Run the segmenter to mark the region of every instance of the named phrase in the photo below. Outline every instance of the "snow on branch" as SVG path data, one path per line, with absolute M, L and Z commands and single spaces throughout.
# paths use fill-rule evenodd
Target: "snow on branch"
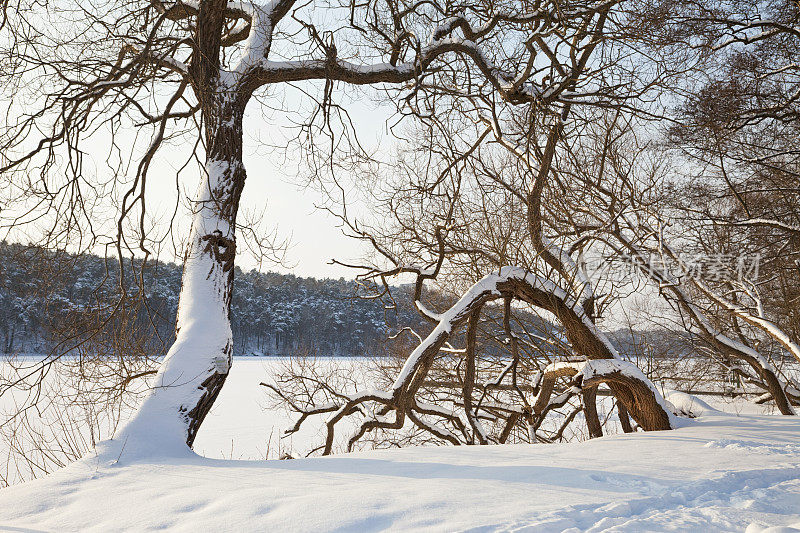
M 635 383 L 641 387 L 633 393 L 638 395 L 650 393 L 665 414 L 674 411 L 654 386 L 634 363 L 619 359 L 597 359 L 578 362 L 558 362 L 548 365 L 544 371 L 544 381 L 554 381 L 556 377 L 573 376 L 573 386 L 579 390 L 594 387 L 602 383 L 622 380 Z M 545 393 L 548 387 L 543 385 L 542 390 L 534 406 L 534 410 L 542 411 L 551 400 Z
M 413 10 L 400 11 L 395 17 L 396 37 L 390 37 L 371 22 L 366 25 L 388 40 L 383 51 L 388 60 L 372 64 L 358 64 L 341 57 L 332 36 L 324 41 L 313 24 L 303 23 L 312 34 L 314 43 L 324 53 L 324 57 L 279 61 L 268 59 L 273 30 L 291 2 L 277 1 L 264 8 L 242 7 L 251 23 L 242 58 L 232 73 L 242 89 L 249 93 L 266 84 L 321 79 L 341 81 L 357 85 L 381 83 L 396 84 L 420 80 L 433 66 L 434 62 L 450 55 L 469 60 L 505 101 L 516 105 L 534 101 L 549 102 L 556 99 L 573 85 L 576 78 L 585 68 L 587 58 L 599 41 L 597 34 L 603 27 L 608 11 L 616 0 L 567 9 L 555 2 L 548 2 L 529 12 L 503 12 L 494 14 L 475 25 L 464 15 L 450 16 L 433 28 L 427 41 L 423 43 L 407 26 L 405 18 L 414 15 Z M 501 24 L 511 25 L 542 38 L 558 33 L 575 33 L 571 42 L 575 53 L 571 54 L 572 64 L 558 64 L 553 67 L 561 74 L 539 85 L 531 81 L 536 50 L 532 39 L 525 45 L 529 58 L 519 62 L 522 68 L 509 70 L 495 63 L 487 52 L 499 47 L 489 40 Z M 352 25 L 366 32 L 354 19 Z M 411 58 L 403 60 L 405 53 L 411 53 Z
M 764 383 L 771 391 L 784 414 L 795 414 L 785 392 L 788 386 L 769 359 L 750 346 L 725 334 L 712 324 L 705 311 L 698 306 L 685 288 L 683 282 L 674 276 L 665 268 L 660 268 L 656 261 L 652 261 L 650 252 L 640 245 L 627 238 L 621 231 L 615 231 L 614 236 L 622 245 L 621 253 L 630 260 L 645 275 L 659 283 L 659 289 L 663 294 L 672 296 L 675 301 L 690 317 L 692 328 L 709 342 L 722 350 L 727 356 L 743 360 L 753 368 Z M 735 313 L 741 313 L 740 317 L 766 330 L 771 334 L 775 333 L 764 320 L 753 316 L 737 306 L 726 306 L 727 302 L 695 277 L 689 277 L 692 284 L 702 293 L 717 304 Z M 649 226 L 645 226 L 648 235 L 657 238 L 659 249 L 676 260 L 679 256 L 671 249 L 659 232 Z M 638 224 L 624 216 L 619 218 L 631 228 L 637 228 Z M 788 343 L 781 342 L 785 347 Z M 777 335 L 779 341 L 781 336 Z
M 765 226 L 783 230 L 795 234 L 800 234 L 800 226 L 773 219 L 753 218 L 744 220 L 731 222 L 731 225 L 742 226 Z
M 644 430 L 670 429 L 674 424 L 668 405 L 647 378 L 631 363 L 619 359 L 613 347 L 576 302 L 562 289 L 550 281 L 518 267 L 504 267 L 498 272 L 485 276 L 470 287 L 454 305 L 440 315 L 437 325 L 410 354 L 387 392 L 373 390 L 352 394 L 335 393 L 326 395 L 327 401 L 318 404 L 312 400 L 300 406 L 277 384 L 265 384 L 301 416 L 288 434 L 299 430 L 301 424 L 312 415 L 327 414 L 325 444 L 320 447 L 325 455 L 332 453 L 337 425 L 348 416 L 359 414 L 363 419 L 346 442 L 348 451 L 369 432 L 380 430 L 401 430 L 408 420 L 419 429 L 451 444 L 504 442 L 511 428 L 521 421 L 526 421 L 533 433 L 552 409 L 564 405 L 575 393 L 593 389 L 605 382 Z M 523 405 L 505 404 L 492 400 L 473 402 L 475 371 L 475 329 L 482 309 L 487 302 L 505 297 L 507 313 L 513 298 L 552 312 L 564 325 L 573 350 L 586 360 L 574 363 L 557 363 L 545 369 L 540 386 L 538 376 L 533 407 L 523 398 Z M 419 400 L 417 395 L 437 358 L 454 332 L 468 321 L 467 348 L 464 352 L 466 367 L 460 401 L 455 401 L 458 411 Z M 506 420 L 506 428 L 499 438 L 490 436 L 481 420 Z M 551 398 L 557 378 L 572 377 L 572 383 L 565 393 Z M 566 425 L 576 415 L 575 411 L 567 417 Z M 309 376 L 301 375 L 295 379 L 310 380 Z

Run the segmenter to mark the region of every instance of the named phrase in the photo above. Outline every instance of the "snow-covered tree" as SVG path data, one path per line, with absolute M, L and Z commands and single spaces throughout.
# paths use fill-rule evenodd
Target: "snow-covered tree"
M 2 1 L 2 83 L 10 91 L 20 91 L 9 98 L 11 118 L 2 132 L 0 171 L 13 183 L 19 183 L 26 199 L 57 210 L 50 242 L 66 239 L 84 222 L 84 235 L 92 240 L 92 215 L 86 207 L 84 189 L 102 189 L 100 183 L 86 183 L 82 167 L 84 144 L 98 127 L 115 133 L 132 125 L 147 128 L 153 137 L 120 201 L 116 245 L 120 257 L 126 242 L 123 235 L 128 219 L 133 219 L 140 248 L 148 254 L 145 195 L 150 166 L 157 151 L 183 126 L 196 138 L 201 180 L 193 205 L 193 221 L 186 245 L 176 339 L 160 369 L 156 386 L 124 433 L 124 438 L 161 451 L 191 443 L 226 379 L 233 349 L 229 316 L 236 249 L 237 214 L 246 178 L 242 157 L 242 121 L 249 103 L 262 99 L 268 88 L 285 83 L 324 79 L 322 110 L 329 117 L 332 83 L 396 85 L 407 93 L 396 101 L 412 106 L 418 95 L 450 94 L 456 90 L 520 104 L 576 98 L 575 73 L 586 67 L 585 56 L 575 51 L 593 47 L 615 3 L 589 0 L 565 3 L 553 0 L 524 4 L 500 1 L 477 4 L 387 1 L 298 4 L 293 0 L 275 0 L 265 3 L 218 0 L 91 2 L 73 6 L 18 0 Z M 542 67 L 538 59 L 558 48 L 547 41 L 572 44 L 564 59 Z M 111 165 L 110 176 L 100 180 L 110 188 L 118 185 L 124 165 Z

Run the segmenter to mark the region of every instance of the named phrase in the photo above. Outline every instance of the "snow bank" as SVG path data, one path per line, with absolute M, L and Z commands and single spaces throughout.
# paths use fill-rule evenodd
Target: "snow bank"
M 719 411 L 695 396 L 683 392 L 672 390 L 665 390 L 663 396 L 672 407 L 671 411 L 676 415 L 694 418 L 704 415 L 719 413 Z
M 454 531 L 478 528 L 482 530 L 579 531 L 781 531 L 800 520 L 800 420 L 796 417 L 722 414 L 707 407 L 697 422 L 677 430 L 612 436 L 577 444 L 417 448 L 364 452 L 320 458 L 285 461 L 224 461 L 193 456 L 115 465 L 92 455 L 46 478 L 0 490 L 0 524 L 12 530 L 81 531 L 149 530 L 154 529 L 232 531 L 360 531 L 393 530 Z

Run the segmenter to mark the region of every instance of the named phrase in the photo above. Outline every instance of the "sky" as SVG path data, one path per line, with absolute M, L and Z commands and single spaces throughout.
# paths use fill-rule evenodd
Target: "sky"
M 327 200 L 316 183 L 309 184 L 309 171 L 296 161 L 308 146 L 295 143 L 281 154 L 273 146 L 287 147 L 287 136 L 294 135 L 293 124 L 307 117 L 314 104 L 312 99 L 287 84 L 277 84 L 260 101 L 253 99 L 248 106 L 244 128 L 244 163 L 248 175 L 239 211 L 239 222 L 256 220 L 262 235 L 275 234 L 275 241 L 288 243 L 281 264 L 265 261 L 260 264 L 247 250 L 241 231 L 237 238 L 237 265 L 246 270 L 254 268 L 309 277 L 354 278 L 356 271 L 330 263 L 333 258 L 349 263 L 364 256 L 367 250 L 359 241 L 345 236 L 340 228 L 338 219 L 320 207 Z M 194 134 L 167 141 L 159 150 L 148 172 L 146 197 L 148 220 L 153 226 L 147 237 L 154 239 L 171 231 L 172 237 L 159 251 L 149 245 L 159 260 L 180 262 L 181 240 L 187 237 L 190 223 L 189 198 L 194 196 L 201 174 L 196 162 L 182 170 L 176 188 L 176 172 L 186 164 L 195 143 Z M 100 128 L 82 141 L 84 181 L 94 187 L 105 182 L 112 183 L 118 159 L 127 160 L 118 188 L 99 188 L 97 205 L 90 214 L 94 229 L 106 236 L 91 250 L 101 255 L 115 253 L 107 244 L 115 235 L 121 195 L 136 174 L 137 166 L 152 139 L 153 129 L 148 126 L 138 128 L 125 124 L 115 131 L 113 139 L 120 149 L 113 150 L 111 130 Z M 362 146 L 381 155 L 390 153 L 397 141 L 388 132 L 389 125 L 396 122 L 393 105 L 379 101 L 374 90 L 350 87 L 341 83 L 334 94 L 335 101 L 347 109 Z M 5 232 L 2 237 L 12 241 L 35 244 L 42 242 L 42 234 L 50 229 L 50 220 L 28 217 L 35 222 L 21 225 L 12 222 L 34 204 L 19 201 L 15 194 L 24 189 L 25 175 L 18 175 L 18 190 L 0 188 L 0 202 Z M 323 83 L 306 82 L 302 88 L 315 98 L 321 94 Z M 49 172 L 51 186 L 64 184 L 64 176 L 58 170 Z M 360 216 L 366 214 L 355 204 L 347 210 Z M 80 250 L 86 245 L 73 239 L 68 245 Z M 38 184 L 35 167 L 25 174 Z M 131 225 L 138 224 L 138 215 L 135 211 L 128 218 Z M 359 192 L 352 189 L 350 201 L 355 202 Z M 173 211 L 180 196 L 181 201 L 174 220 Z M 128 243 L 136 250 L 136 241 Z
M 264 264 L 265 269 L 283 272 L 290 272 L 300 276 L 325 277 L 354 277 L 350 269 L 330 264 L 331 259 L 352 260 L 362 256 L 365 250 L 359 242 L 344 235 L 335 217 L 319 207 L 325 203 L 325 198 L 317 186 L 307 184 L 307 171 L 295 164 L 286 164 L 284 159 L 262 145 L 264 134 L 275 128 L 272 118 L 280 125 L 287 118 L 283 116 L 264 117 L 259 114 L 259 102 L 250 102 L 252 111 L 245 124 L 245 164 L 248 176 L 242 199 L 242 209 L 263 215 L 264 229 L 274 228 L 279 241 L 289 240 L 284 265 Z M 370 148 L 391 144 L 391 139 L 382 133 L 384 123 L 391 115 L 390 110 L 366 99 L 357 100 L 349 92 L 340 89 L 337 100 L 344 102 L 354 121 L 360 138 Z M 293 109 L 305 104 L 289 88 L 286 106 Z M 238 258 L 240 266 L 245 269 L 257 266 L 254 259 L 242 253 Z
M 317 207 L 325 201 L 318 189 L 306 186 L 307 176 L 294 164 L 286 164 L 261 146 L 262 139 L 279 143 L 291 120 L 307 115 L 314 98 L 322 97 L 324 82 L 305 82 L 297 84 L 275 84 L 260 92 L 264 106 L 254 99 L 249 103 L 244 136 L 244 158 L 248 175 L 240 212 L 257 212 L 263 228 L 269 232 L 275 229 L 278 240 L 290 240 L 283 265 L 264 263 L 261 269 L 318 277 L 354 277 L 351 270 L 329 264 L 331 259 L 350 260 L 360 257 L 365 251 L 358 242 L 343 235 L 335 218 Z M 161 148 L 149 172 L 147 196 L 148 210 L 159 234 L 174 226 L 179 239 L 188 232 L 189 215 L 185 198 L 194 194 L 199 176 L 199 170 L 193 178 L 187 170 L 181 176 L 180 193 L 176 191 L 175 170 L 184 164 L 192 147 L 193 139 L 186 137 L 182 146 L 170 145 Z M 391 149 L 393 142 L 387 132 L 386 122 L 393 114 L 394 106 L 378 104 L 375 89 L 353 87 L 340 82 L 334 92 L 334 99 L 350 112 L 361 142 L 369 149 Z M 105 162 L 111 152 L 109 132 L 83 135 L 82 149 L 87 151 L 84 163 L 87 182 L 94 183 L 109 178 L 114 174 Z M 0 91 L 0 114 L 9 106 L 9 122 L 12 114 L 34 112 L 40 108 L 43 99 L 37 83 L 22 83 L 18 91 Z M 151 139 L 152 129 L 148 126 L 138 128 L 125 124 L 115 139 L 122 147 L 136 146 L 125 176 L 130 180 L 136 173 L 136 165 Z M 11 229 L 7 239 L 27 243 L 41 243 L 41 233 L 48 229 L 44 223 Z M 104 191 L 99 195 L 106 204 L 98 213 L 108 227 L 104 232 L 112 235 L 120 197 Z M 26 207 L 12 200 L 12 193 L 0 190 L 3 225 Z M 259 266 L 254 259 L 243 252 L 237 258 L 237 264 L 246 269 Z M 179 260 L 168 245 L 157 254 L 159 259 L 170 261 Z M 184 198 L 184 205 L 174 223 L 170 218 L 179 194 Z M 272 55 L 280 54 L 283 46 L 295 47 L 290 38 L 284 45 L 280 39 L 273 43 Z M 63 16 L 52 13 L 54 19 L 62 23 L 74 15 L 65 9 Z M 141 102 L 147 108 L 150 97 L 147 91 L 142 91 Z M 83 25 L 78 24 L 65 30 L 64 35 L 71 35 Z M 162 95 L 164 102 L 153 107 L 162 109 L 168 95 Z M 97 253 L 106 253 L 103 246 L 93 249 Z M 29 135 L 32 143 L 38 141 L 38 135 Z M 42 28 L 54 26 L 48 19 Z M 270 108 L 289 110 L 288 114 Z M 299 115 L 291 116 L 297 110 L 302 110 Z
M 277 86 L 267 99 L 267 103 L 279 102 L 282 107 L 299 114 L 271 111 L 256 101 L 250 101 L 244 127 L 244 160 L 247 176 L 240 209 L 240 221 L 254 217 L 261 225 L 264 234 L 275 232 L 276 241 L 289 243 L 281 263 L 264 262 L 260 266 L 240 241 L 237 265 L 246 270 L 254 268 L 311 277 L 353 278 L 356 271 L 330 263 L 332 259 L 351 262 L 363 256 L 367 250 L 360 242 L 344 235 L 335 217 L 321 208 L 326 198 L 315 184 L 308 184 L 308 171 L 293 161 L 286 161 L 284 154 L 277 153 L 272 144 L 285 145 L 285 136 L 291 134 L 291 119 L 306 115 L 310 100 L 301 96 L 290 87 Z M 393 107 L 379 103 L 374 94 L 363 89 L 351 90 L 346 86 L 340 86 L 334 96 L 349 112 L 362 145 L 368 150 L 390 151 L 397 141 L 388 133 L 388 124 L 392 123 Z M 148 201 L 158 227 L 163 230 L 175 200 L 175 170 L 185 159 L 176 155 L 170 146 L 161 150 L 151 173 L 158 179 L 149 180 Z M 196 187 L 190 175 L 183 174 L 184 196 L 190 196 Z M 177 227 L 188 225 L 189 216 L 186 209 L 181 209 Z M 303 148 L 289 149 L 288 158 L 295 158 Z M 312 93 L 320 88 L 309 84 L 305 89 Z M 175 258 L 162 256 L 167 261 Z
M 288 162 L 284 154 L 276 152 L 272 145 L 286 146 L 286 136 L 291 134 L 292 119 L 306 116 L 310 100 L 301 96 L 297 90 L 279 85 L 264 99 L 268 106 L 274 103 L 291 112 L 269 110 L 257 101 L 251 101 L 245 121 L 244 134 L 244 162 L 248 174 L 240 209 L 240 220 L 254 216 L 264 233 L 275 232 L 276 240 L 289 242 L 281 264 L 266 261 L 260 264 L 246 250 L 240 233 L 237 260 L 237 265 L 245 270 L 255 269 L 319 278 L 353 278 L 357 271 L 331 263 L 332 259 L 354 264 L 369 251 L 362 243 L 343 234 L 336 217 L 319 207 L 327 200 L 316 185 L 308 183 L 308 170 L 294 160 L 305 147 L 293 147 L 288 152 Z M 171 227 L 177 239 L 186 238 L 190 219 L 185 199 L 194 195 L 200 175 L 199 169 L 181 173 L 181 188 L 184 206 L 172 222 L 171 215 L 177 197 L 175 177 L 176 169 L 184 164 L 189 148 L 185 140 L 179 145 L 166 145 L 159 151 L 148 178 L 148 210 L 158 233 L 164 233 Z M 402 143 L 388 131 L 397 121 L 393 106 L 379 102 L 374 91 L 350 88 L 342 83 L 335 92 L 335 99 L 347 109 L 363 147 L 381 157 L 388 157 Z M 656 293 L 639 287 L 638 294 L 627 295 L 610 309 L 605 318 L 605 328 L 623 327 L 631 318 L 625 311 L 650 308 L 664 304 Z M 97 142 L 88 168 L 99 176 L 108 171 L 102 164 L 108 150 Z M 180 262 L 169 245 L 157 254 L 160 260 Z M 357 205 L 347 208 L 361 217 L 369 214 Z M 133 130 L 122 131 L 123 141 L 133 142 Z M 317 95 L 320 88 L 310 84 L 302 89 Z M 146 133 L 139 140 L 139 146 L 150 141 Z M 360 191 L 349 191 L 354 198 Z
M 260 264 L 246 250 L 240 232 L 237 265 L 245 270 L 255 269 L 319 278 L 353 278 L 357 271 L 331 263 L 332 259 L 347 263 L 355 263 L 369 251 L 362 243 L 344 235 L 336 218 L 320 207 L 327 200 L 316 185 L 308 183 L 308 170 L 295 160 L 307 146 L 292 145 L 287 158 L 272 147 L 287 145 L 286 136 L 291 135 L 293 121 L 306 117 L 313 101 L 290 85 L 281 84 L 271 88 L 261 101 L 250 101 L 244 127 L 244 161 L 248 176 L 241 202 L 240 219 L 254 217 L 265 233 L 275 232 L 276 240 L 288 242 L 282 263 L 264 262 Z M 191 148 L 185 138 L 181 143 L 162 147 L 155 160 L 148 181 L 148 209 L 158 234 L 171 229 L 178 240 L 187 237 L 190 218 L 186 198 L 194 195 L 200 175 L 198 167 L 182 172 L 180 185 L 183 205 L 174 221 L 170 218 L 177 198 L 175 172 L 185 161 Z M 393 106 L 379 100 L 374 89 L 354 88 L 340 83 L 334 94 L 335 101 L 347 109 L 362 146 L 385 159 L 402 143 L 388 131 L 398 123 Z M 656 293 L 639 288 L 638 294 L 625 296 L 606 316 L 606 327 L 620 327 L 631 319 L 620 308 L 642 309 L 663 303 Z M 99 176 L 109 172 L 103 163 L 109 151 L 102 141 L 94 144 L 89 169 Z M 158 255 L 159 260 L 180 262 L 171 247 L 166 245 Z M 121 132 L 122 146 L 134 142 L 135 127 Z M 309 82 L 301 88 L 316 97 L 321 93 L 321 84 Z M 148 132 L 139 132 L 138 147 L 146 146 L 150 139 Z M 347 210 L 360 216 L 369 215 L 357 204 Z M 136 154 L 133 156 L 134 165 L 127 173 L 135 172 Z M 355 197 L 360 191 L 347 191 Z M 109 213 L 115 214 L 118 210 L 110 208 Z

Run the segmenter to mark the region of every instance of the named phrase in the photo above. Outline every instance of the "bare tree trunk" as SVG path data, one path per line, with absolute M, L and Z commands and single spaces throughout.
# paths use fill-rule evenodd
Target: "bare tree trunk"
M 597 438 L 603 436 L 602 428 L 597 411 L 596 399 L 597 393 L 597 387 L 593 388 L 588 388 L 582 391 L 582 398 L 583 410 L 587 425 L 588 432 L 590 438 Z
M 675 301 L 689 316 L 698 329 L 702 339 L 715 350 L 734 359 L 743 360 L 762 378 L 767 389 L 773 397 L 780 412 L 784 415 L 795 415 L 794 411 L 775 368 L 768 359 L 748 345 L 731 338 L 716 329 L 703 312 L 694 302 L 678 281 L 672 277 L 668 271 L 655 268 L 647 253 L 641 250 L 623 235 L 620 229 L 616 229 L 611 233 L 636 263 L 640 271 L 658 284 L 663 294 L 671 294 Z M 636 227 L 629 222 L 630 227 Z
M 618 400 L 617 402 L 617 406 L 620 423 L 624 433 L 629 433 L 633 432 L 633 428 L 631 424 L 630 418 L 627 410 L 622 402 Z
M 209 120 L 208 146 L 204 171 L 195 200 L 193 222 L 185 258 L 176 329 L 176 339 L 162 363 L 153 389 L 138 412 L 117 437 L 124 443 L 131 440 L 153 452 L 167 453 L 192 446 L 198 430 L 224 383 L 232 362 L 233 342 L 229 315 L 234 273 L 236 214 L 246 175 L 242 160 L 242 118 L 244 106 L 221 98 Z
M 563 134 L 564 123 L 572 107 L 568 103 L 551 127 L 543 153 L 539 168 L 527 197 L 527 219 L 529 236 L 534 249 L 545 262 L 560 274 L 574 291 L 588 319 L 594 324 L 595 317 L 593 288 L 587 279 L 583 279 L 579 268 L 563 250 L 546 243 L 543 233 L 543 223 L 541 211 L 544 186 L 552 167 L 557 144 Z M 596 406 L 596 388 L 582 392 L 583 411 L 590 439 L 603 436 Z
M 347 416 L 368 413 L 348 441 L 348 450 L 369 431 L 401 429 L 407 417 L 420 429 L 440 439 L 453 443 L 474 443 L 476 434 L 481 443 L 489 441 L 477 420 L 479 405 L 470 402 L 474 381 L 466 376 L 462 400 L 468 414 L 473 420 L 465 423 L 461 413 L 426 402 L 418 402 L 415 396 L 424 382 L 439 352 L 456 329 L 469 320 L 469 329 L 474 333 L 480 309 L 488 302 L 502 298 L 519 300 L 549 311 L 563 324 L 569 342 L 575 352 L 587 356 L 585 361 L 552 363 L 543 370 L 541 385 L 532 406 L 518 410 L 512 409 L 499 438 L 492 438 L 493 442 L 505 442 L 520 416 L 535 417 L 530 438 L 535 439 L 536 421 L 541 421 L 552 408 L 564 405 L 563 395 L 552 399 L 557 379 L 566 377 L 573 378 L 568 390 L 579 392 L 594 390 L 603 382 L 607 385 L 641 428 L 646 431 L 667 430 L 673 428 L 673 418 L 664 399 L 644 374 L 632 363 L 619 359 L 613 347 L 587 316 L 579 304 L 555 283 L 519 267 L 503 267 L 498 273 L 490 274 L 479 280 L 448 310 L 438 315 L 437 325 L 410 354 L 389 390 L 371 390 L 353 394 L 335 393 L 320 406 L 314 398 L 297 403 L 292 400 L 293 392 L 283 392 L 277 384 L 261 383 L 290 405 L 301 417 L 284 435 L 294 434 L 310 416 L 327 414 L 325 444 L 319 447 L 325 455 L 332 453 L 337 424 Z M 474 342 L 468 339 L 465 354 L 467 363 L 474 355 Z M 436 417 L 445 424 L 425 420 L 421 415 Z M 470 365 L 465 374 L 470 377 L 475 369 Z M 471 435 L 464 430 L 468 423 L 475 434 Z M 366 411 L 359 408 L 362 404 L 372 404 Z M 484 413 L 492 413 L 493 408 L 484 406 Z M 447 429 L 447 425 L 455 429 L 462 437 Z M 417 276 L 423 276 L 422 270 L 417 270 Z

